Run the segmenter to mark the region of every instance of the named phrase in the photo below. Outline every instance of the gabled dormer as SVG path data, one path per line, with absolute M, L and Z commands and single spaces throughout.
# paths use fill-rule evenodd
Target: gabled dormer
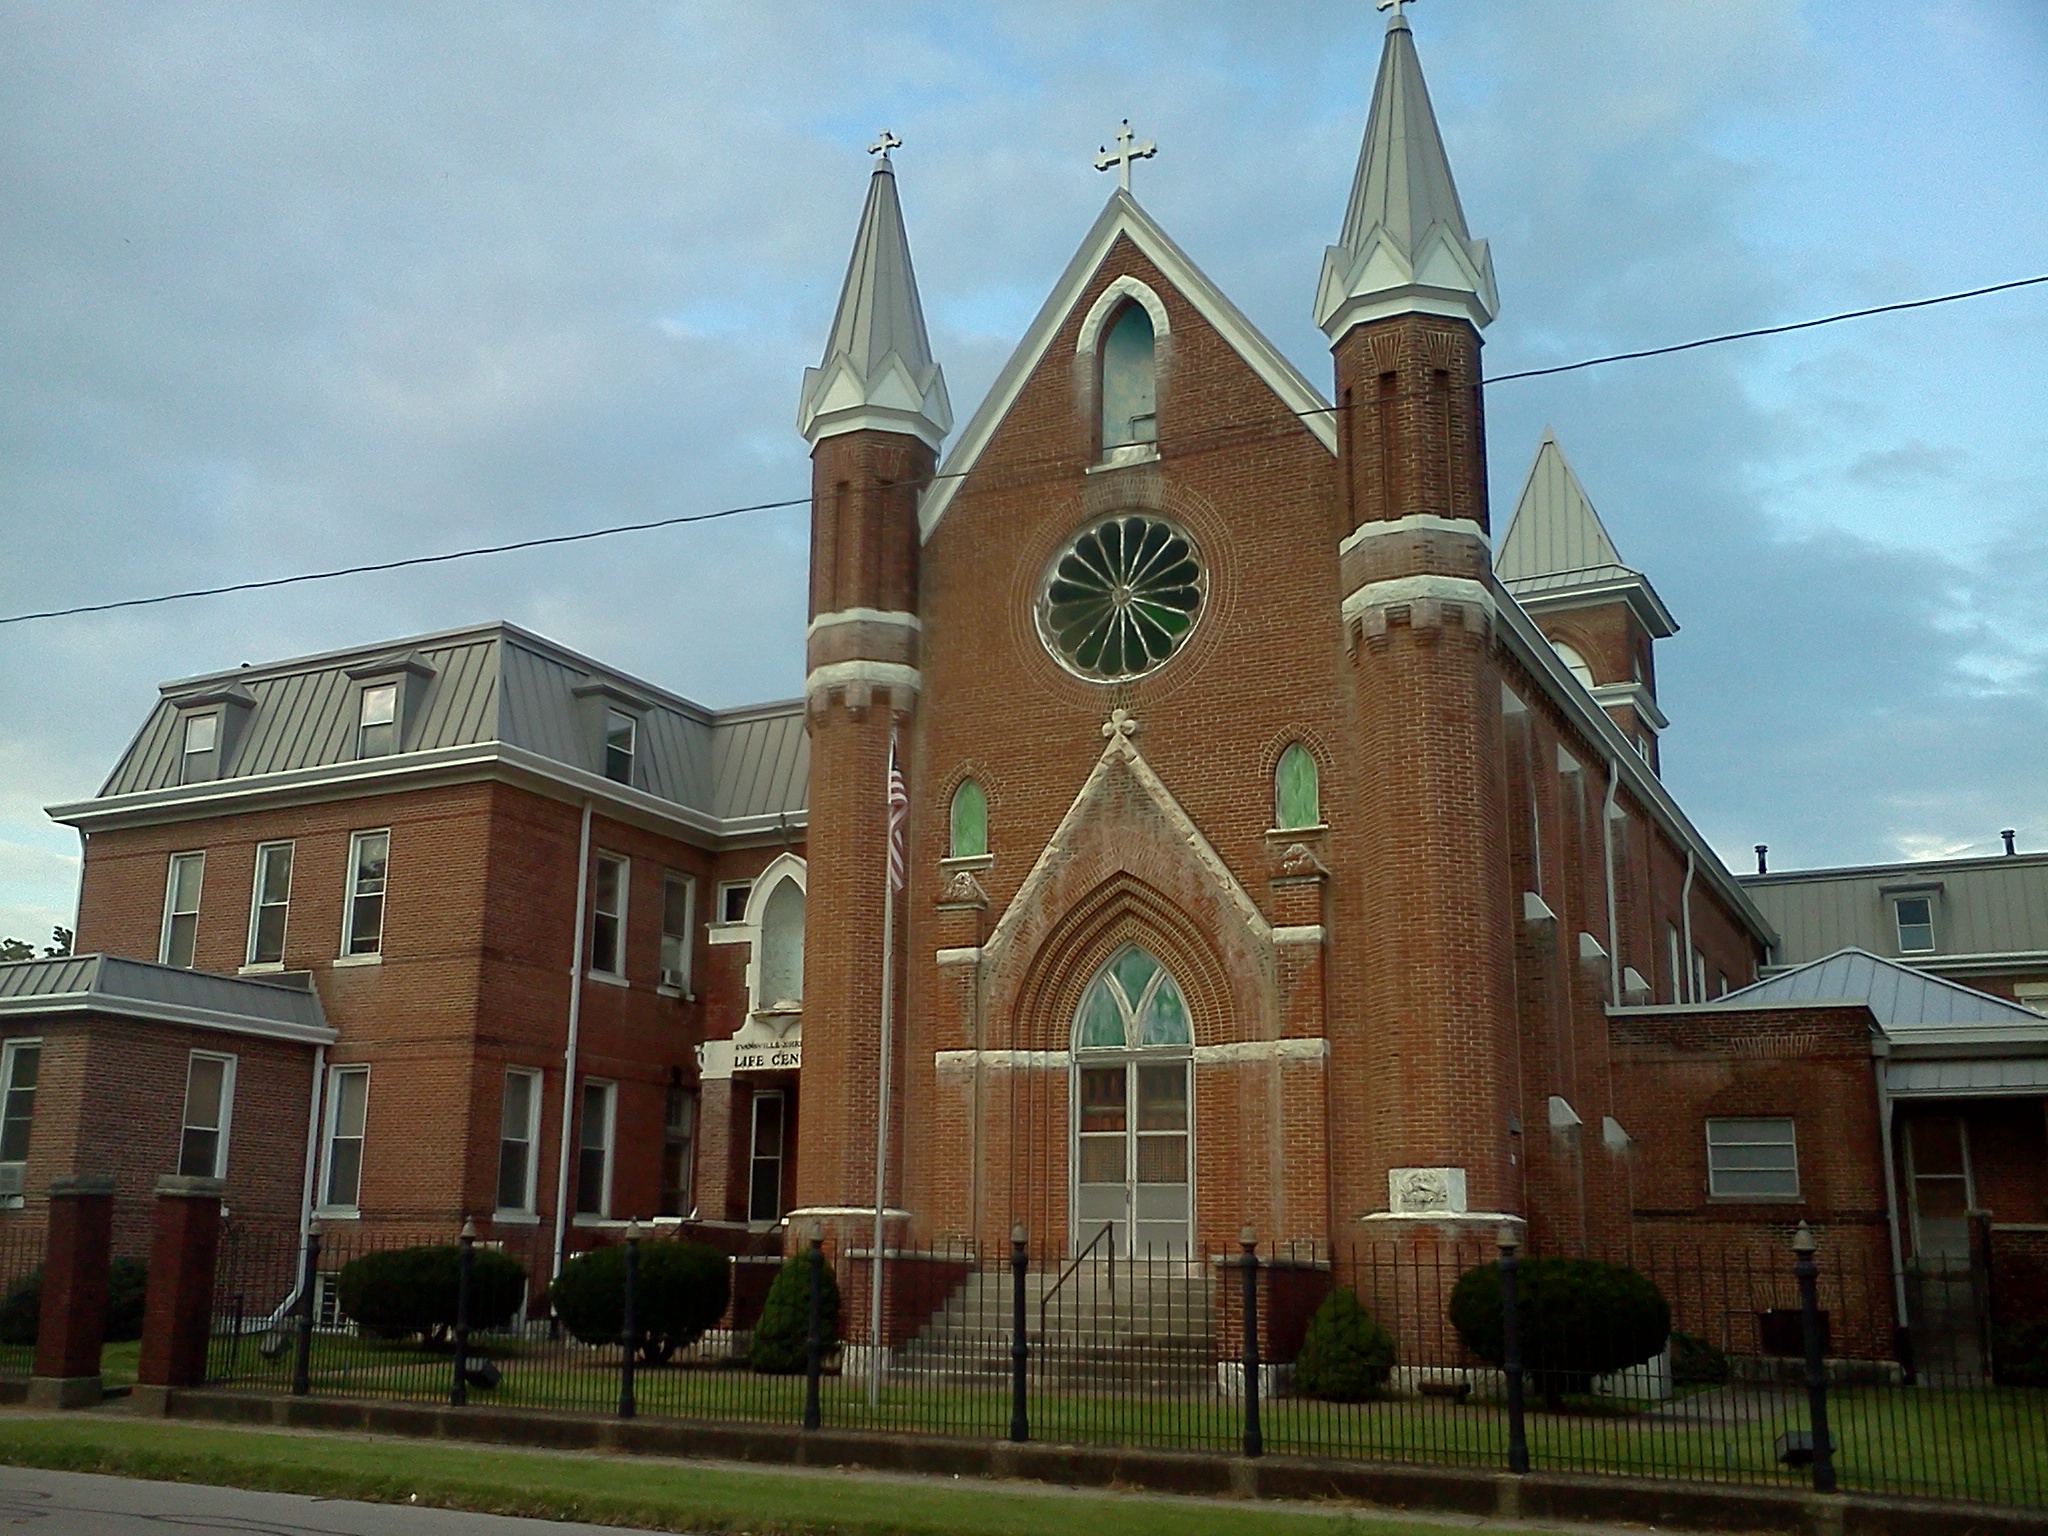
M 427 689 L 437 669 L 416 650 L 372 658 L 343 669 L 351 687 L 353 733 L 348 756 L 360 761 L 394 755 L 408 750 L 418 737 L 417 727 Z
M 240 682 L 217 682 L 188 692 L 174 693 L 168 685 L 164 691 L 177 712 L 175 747 L 178 754 L 177 782 L 182 786 L 218 780 L 230 765 L 257 700 L 254 694 Z
M 646 787 L 641 766 L 646 722 L 655 705 L 649 697 L 614 678 L 593 674 L 574 686 L 582 729 L 583 744 L 592 770 L 615 782 L 633 787 Z

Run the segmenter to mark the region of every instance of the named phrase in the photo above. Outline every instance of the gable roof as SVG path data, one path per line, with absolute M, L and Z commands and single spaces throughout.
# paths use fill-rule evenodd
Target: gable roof
M 1050 348 L 1053 341 L 1119 238 L 1127 238 L 1162 274 L 1334 456 L 1338 445 L 1329 402 L 1256 328 L 1126 190 L 1117 189 L 1110 198 L 941 467 L 937 479 L 920 503 L 921 532 L 928 540 L 956 494 Z
M 2023 1026 L 2048 1035 L 2048 1019 L 2022 1006 L 1934 976 L 1861 949 L 1849 948 L 1728 994 L 1708 1005 L 1715 1008 L 1773 1003 L 1860 1002 L 1867 1004 L 1878 1025 L 1887 1032 L 1967 1025 Z

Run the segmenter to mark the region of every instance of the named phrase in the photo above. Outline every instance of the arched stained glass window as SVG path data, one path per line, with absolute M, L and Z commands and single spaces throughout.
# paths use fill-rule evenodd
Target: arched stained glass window
M 1275 777 L 1276 826 L 1281 830 L 1313 827 L 1320 824 L 1319 769 L 1313 755 L 1299 743 L 1287 747 L 1278 761 Z
M 1154 957 L 1135 945 L 1121 950 L 1088 986 L 1077 1015 L 1075 1030 L 1076 1047 L 1083 1050 L 1192 1045 L 1191 1023 L 1183 995 L 1174 980 Z
M 1155 339 L 1151 318 L 1141 303 L 1127 303 L 1102 338 L 1100 350 L 1101 367 L 1102 445 L 1105 453 L 1120 446 L 1157 441 Z
M 966 779 L 958 786 L 952 798 L 950 817 L 950 853 L 954 858 L 977 857 L 987 854 L 987 806 L 984 792 L 974 779 Z

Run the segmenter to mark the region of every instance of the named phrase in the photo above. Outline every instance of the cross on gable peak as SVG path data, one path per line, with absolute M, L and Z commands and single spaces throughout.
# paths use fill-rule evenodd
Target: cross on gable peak
M 888 130 L 883 129 L 875 142 L 869 146 L 867 152 L 872 155 L 879 155 L 886 159 L 891 149 L 902 146 L 903 141 Z
M 1149 140 L 1137 141 L 1128 117 L 1122 121 L 1116 137 L 1118 148 L 1114 152 L 1102 145 L 1094 162 L 1097 171 L 1107 171 L 1114 167 L 1118 170 L 1120 189 L 1127 193 L 1131 190 L 1131 165 L 1135 160 L 1153 158 L 1157 152 L 1156 142 Z

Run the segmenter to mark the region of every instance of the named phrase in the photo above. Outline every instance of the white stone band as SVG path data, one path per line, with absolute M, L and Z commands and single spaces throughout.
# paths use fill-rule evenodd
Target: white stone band
M 855 607 L 819 615 L 810 620 L 806 629 L 807 638 L 823 628 L 850 623 L 866 623 L 895 626 L 921 632 L 922 628 L 921 619 L 915 614 L 906 612 Z
M 1344 598 L 1342 606 L 1343 617 L 1348 621 L 1369 609 L 1424 600 L 1478 607 L 1490 617 L 1496 612 L 1496 604 L 1492 594 L 1483 583 L 1469 578 L 1425 574 L 1393 578 L 1366 584 Z
M 1412 514 L 1397 519 L 1371 522 L 1361 525 L 1340 541 L 1338 548 L 1340 556 L 1374 538 L 1404 533 L 1431 532 L 1460 535 L 1486 543 L 1486 534 L 1476 520 L 1444 518 L 1433 514 Z

